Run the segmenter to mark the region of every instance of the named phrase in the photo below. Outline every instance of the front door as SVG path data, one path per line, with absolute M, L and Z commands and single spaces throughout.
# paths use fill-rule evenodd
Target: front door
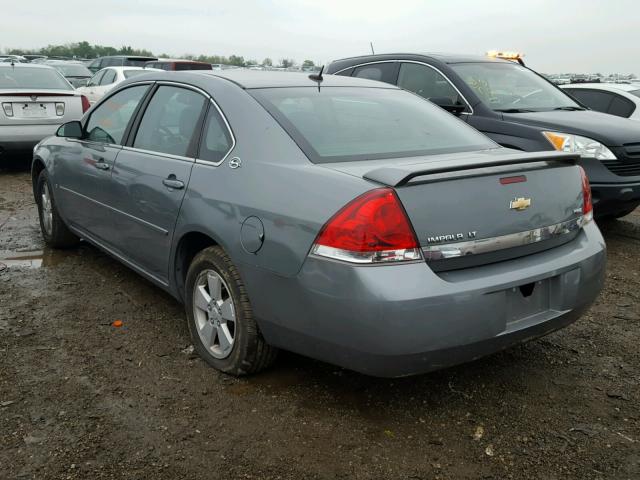
M 63 214 L 72 225 L 101 241 L 109 243 L 113 236 L 111 229 L 112 210 L 109 205 L 109 193 L 111 186 L 111 174 L 116 159 L 121 150 L 124 134 L 135 110 L 148 89 L 150 85 L 141 85 L 128 88 L 114 95 L 92 112 L 85 125 L 83 139 L 67 139 L 64 152 L 57 157 L 56 169 L 57 190 L 64 199 L 60 204 L 65 205 Z
M 157 279 L 166 282 L 168 274 L 168 262 L 174 228 L 194 162 L 206 100 L 203 95 L 191 89 L 166 85 L 160 85 L 151 99 L 139 123 L 135 137 L 130 147 L 125 147 L 119 155 L 112 176 L 113 187 L 111 202 L 119 212 L 114 228 L 119 232 L 118 248 L 132 262 Z

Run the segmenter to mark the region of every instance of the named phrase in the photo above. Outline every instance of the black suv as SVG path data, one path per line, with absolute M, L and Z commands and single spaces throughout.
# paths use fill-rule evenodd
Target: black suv
M 373 79 L 393 84 L 426 98 L 453 113 L 503 146 L 524 151 L 559 150 L 578 153 L 590 180 L 594 198 L 595 214 L 599 217 L 608 216 L 623 217 L 640 205 L 640 123 L 630 120 L 589 110 L 540 75 L 520 63 L 488 57 L 433 54 L 383 54 L 348 58 L 332 62 L 326 69 L 327 73 Z
M 120 66 L 131 66 L 144 67 L 147 62 L 152 61 L 158 61 L 156 57 L 135 56 L 118 55 L 114 56 L 99 57 L 92 61 L 87 66 L 91 72 L 95 73 L 105 67 Z

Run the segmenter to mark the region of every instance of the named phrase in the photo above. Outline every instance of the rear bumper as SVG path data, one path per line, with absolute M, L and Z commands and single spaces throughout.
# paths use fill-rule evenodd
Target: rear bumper
M 518 343 L 550 333 L 575 321 L 597 296 L 603 285 L 606 258 L 604 241 L 595 223 L 591 221 L 574 241 L 550 250 L 509 261 L 436 275 L 423 263 L 388 266 L 353 266 L 310 257 L 296 278 L 281 278 L 245 266 L 243 272 L 253 307 L 266 340 L 274 345 L 370 375 L 390 377 L 418 374 L 469 361 Z M 529 301 L 523 298 L 518 287 L 532 283 L 536 285 Z
M 60 126 L 56 124 L 51 125 L 22 125 L 0 126 L 0 155 L 3 153 L 12 153 L 17 152 L 22 153 L 31 151 L 35 145 L 43 139 L 54 134 Z

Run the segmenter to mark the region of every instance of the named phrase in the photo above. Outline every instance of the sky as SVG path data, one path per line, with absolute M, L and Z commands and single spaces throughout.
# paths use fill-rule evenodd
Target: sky
M 522 51 L 528 66 L 545 73 L 575 72 L 594 73 L 640 73 L 640 29 L 638 25 L 638 4 L 631 0 L 538 0 L 394 0 L 104 0 L 97 2 L 82 0 L 0 0 L 3 5 L 0 32 L 0 48 L 36 48 L 50 44 L 62 44 L 86 40 L 93 44 L 116 46 L 128 45 L 178 57 L 184 54 L 239 55 L 250 60 L 293 58 L 299 62 L 309 59 L 321 64 L 340 58 L 370 53 L 370 41 L 377 53 L 408 52 L 437 52 L 481 54 L 493 49 Z

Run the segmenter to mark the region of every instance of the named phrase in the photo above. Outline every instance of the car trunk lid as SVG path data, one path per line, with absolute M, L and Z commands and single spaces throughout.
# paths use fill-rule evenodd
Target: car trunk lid
M 554 152 L 520 153 L 504 149 L 497 152 L 483 152 L 370 162 L 350 162 L 330 164 L 330 168 L 361 177 L 373 183 L 393 187 L 402 203 L 414 229 L 426 260 L 437 270 L 464 268 L 529 254 L 564 243 L 575 237 L 582 224 L 582 191 L 580 170 L 575 165 L 578 156 Z
M 67 90 L 31 91 L 10 90 L 2 89 L 0 93 L 0 116 L 3 124 L 18 125 L 41 124 L 59 124 L 73 115 L 79 119 L 78 110 L 81 116 L 82 110 L 80 96 L 76 92 Z

